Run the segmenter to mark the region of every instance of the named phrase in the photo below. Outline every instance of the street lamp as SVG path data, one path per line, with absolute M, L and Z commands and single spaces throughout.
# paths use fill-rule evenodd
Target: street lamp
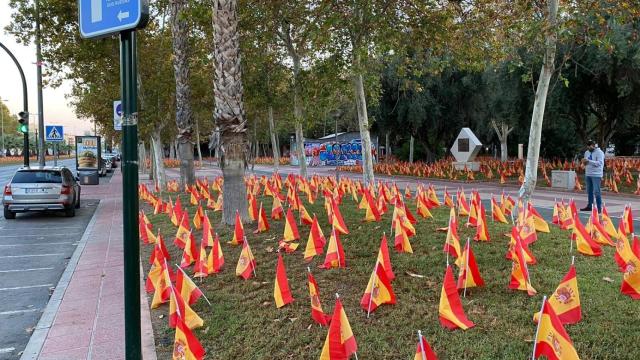
M 4 108 L 3 108 L 1 109 L 0 110 L 0 114 L 1 124 L 0 131 L 1 143 L 2 157 L 6 157 L 5 141 L 4 134 Z M 8 99 L 4 99 L 0 98 L 0 103 L 3 102 L 8 102 Z

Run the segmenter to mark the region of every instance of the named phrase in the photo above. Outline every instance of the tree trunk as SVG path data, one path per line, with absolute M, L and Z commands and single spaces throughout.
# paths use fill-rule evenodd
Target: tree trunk
M 195 120 L 196 136 L 197 155 L 198 153 L 199 168 L 201 169 L 203 164 L 202 159 L 201 147 L 200 138 L 199 126 L 199 122 L 196 118 Z
M 294 107 L 295 129 L 296 142 L 297 146 L 296 151 L 296 155 L 299 161 L 300 175 L 301 176 L 306 178 L 307 173 L 306 158 L 304 148 L 304 137 L 302 124 L 303 118 L 303 114 L 302 103 L 300 97 L 300 93 L 298 75 L 296 70 L 294 70 Z M 297 66 L 299 69 L 299 59 L 297 62 Z
M 414 137 L 412 136 L 410 136 L 409 153 L 409 163 L 412 164 L 413 164 L 414 160 Z
M 506 162 L 508 159 L 508 148 L 507 139 L 506 136 L 503 140 L 502 138 L 500 142 L 501 156 L 501 160 L 502 162 Z
M 549 0 L 546 14 L 547 22 L 545 40 L 545 53 L 544 60 L 537 86 L 530 130 L 529 140 L 526 163 L 525 180 L 519 191 L 519 195 L 525 202 L 529 201 L 536 185 L 539 154 L 541 138 L 541 133 L 547 96 L 550 80 L 554 71 L 554 61 L 556 50 L 557 34 L 557 20 L 558 0 Z
M 162 144 L 160 126 L 154 128 L 151 134 L 151 142 L 154 162 L 155 180 L 161 190 L 166 188 L 166 175 L 164 165 L 163 147 Z
M 273 152 L 274 166 L 275 172 L 279 171 L 280 154 L 277 142 L 275 128 L 273 113 L 273 107 L 270 105 L 268 108 L 268 117 L 270 134 Z
M 222 222 L 230 225 L 234 224 L 236 211 L 238 211 L 243 220 L 249 221 L 244 180 L 245 169 L 247 164 L 248 141 L 246 132 L 247 128 L 243 99 L 243 88 L 241 76 L 241 63 L 237 11 L 237 0 L 213 0 L 212 20 L 214 32 L 214 43 L 213 56 L 215 61 L 214 94 L 215 103 L 214 120 L 220 131 L 220 165 L 222 169 L 224 180 L 223 191 L 224 197 Z
M 371 150 L 371 143 L 369 130 L 367 109 L 366 100 L 364 89 L 363 78 L 361 74 L 356 74 L 354 77 L 354 87 L 360 135 L 362 142 L 363 170 L 363 178 L 365 185 L 373 185 L 375 180 L 373 170 L 373 164 Z
M 171 24 L 171 28 L 173 43 L 173 57 L 174 73 L 176 85 L 176 123 L 178 130 L 178 134 L 176 139 L 178 143 L 178 153 L 180 160 L 180 182 L 183 189 L 185 184 L 192 185 L 195 183 L 195 176 L 193 160 L 193 116 L 190 101 L 190 92 L 189 77 L 190 73 L 189 64 L 189 37 L 188 20 L 185 13 L 186 7 L 186 0 L 170 0 Z
M 390 134 L 388 131 L 385 135 L 385 162 L 389 162 L 390 161 L 390 157 L 392 153 L 391 151 L 390 140 Z
M 146 154 L 144 141 L 143 141 L 138 144 L 138 154 L 139 162 L 141 165 L 139 167 L 140 171 L 143 175 L 147 173 L 146 168 Z
M 170 159 L 175 159 L 176 157 L 175 145 L 175 141 L 172 141 L 169 145 L 169 155 Z

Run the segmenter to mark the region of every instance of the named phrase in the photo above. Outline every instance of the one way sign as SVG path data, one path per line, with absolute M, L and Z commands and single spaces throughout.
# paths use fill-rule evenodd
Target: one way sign
M 53 125 L 47 125 L 45 128 L 46 139 L 45 140 L 49 142 L 62 142 L 64 139 L 63 126 Z

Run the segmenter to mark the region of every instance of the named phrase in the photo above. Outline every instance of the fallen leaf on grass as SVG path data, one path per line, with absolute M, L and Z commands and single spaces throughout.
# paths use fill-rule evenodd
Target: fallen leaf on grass
M 269 301 L 266 301 L 262 303 L 262 306 L 267 306 L 271 304 Z
M 298 318 L 297 317 L 295 318 L 289 318 L 289 319 L 292 323 L 296 321 Z
M 310 324 L 307 328 L 307 330 L 310 330 L 312 328 L 312 324 Z
M 211 327 L 206 327 L 203 331 L 202 329 L 202 333 L 207 334 L 210 328 Z
M 610 278 L 608 277 L 603 277 L 602 280 L 612 283 L 615 281 Z
M 265 248 L 265 251 L 271 253 L 273 253 L 274 249 L 273 247 L 269 246 Z
M 166 315 L 162 314 L 158 316 L 159 319 L 163 319 L 165 316 Z
M 423 278 L 424 278 L 424 275 L 419 275 L 421 274 L 414 273 L 410 271 L 406 271 L 406 274 L 412 277 Z

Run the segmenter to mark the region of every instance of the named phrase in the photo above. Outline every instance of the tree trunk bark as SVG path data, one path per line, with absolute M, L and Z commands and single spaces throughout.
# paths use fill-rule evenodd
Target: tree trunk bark
M 163 159 L 164 159 L 162 148 L 162 143 L 161 136 L 160 127 L 156 127 L 151 134 L 151 143 L 154 156 L 153 155 L 154 162 L 155 180 L 158 185 L 161 189 L 166 189 L 166 176 Z
M 557 20 L 558 0 L 549 0 L 546 14 L 547 22 L 545 40 L 545 53 L 543 65 L 541 69 L 539 81 L 537 86 L 530 130 L 529 140 L 526 163 L 525 180 L 519 191 L 519 196 L 526 202 L 530 200 L 536 185 L 542 127 L 547 96 L 549 88 L 549 83 L 554 71 L 554 61 L 556 50 L 557 34 Z
M 272 146 L 273 151 L 274 167 L 276 173 L 279 169 L 280 155 L 276 137 L 274 120 L 273 113 L 273 107 L 270 105 L 268 108 L 268 114 L 269 128 Z
M 146 168 L 146 153 L 145 148 L 144 141 L 143 141 L 139 143 L 138 147 L 138 151 L 139 155 L 138 156 L 140 164 L 139 169 L 140 167 L 140 171 L 143 175 L 147 173 Z
M 409 163 L 412 164 L 413 164 L 414 160 L 414 137 L 412 136 L 410 136 L 409 153 Z
M 199 122 L 196 118 L 195 120 L 196 138 L 197 155 L 198 153 L 199 168 L 201 169 L 203 164 L 202 159 L 200 136 L 199 127 Z
M 296 145 L 296 155 L 298 159 L 299 163 L 300 171 L 300 176 L 306 178 L 307 174 L 306 158 L 304 148 L 304 138 L 302 124 L 301 122 L 296 121 L 295 125 Z
M 508 159 L 508 148 L 507 139 L 506 136 L 503 140 L 502 138 L 500 142 L 501 154 L 501 160 L 502 162 L 506 162 Z
M 390 157 L 392 153 L 391 149 L 390 140 L 390 134 L 388 131 L 385 135 L 385 162 L 389 162 L 390 161 Z
M 373 185 L 375 180 L 373 170 L 373 164 L 371 150 L 371 142 L 369 130 L 367 109 L 366 100 L 364 89 L 363 78 L 361 74 L 355 74 L 354 79 L 354 88 L 355 94 L 359 128 L 362 144 L 363 168 L 363 180 L 366 185 Z
M 249 221 L 244 180 L 245 169 L 247 165 L 248 148 L 247 129 L 243 98 L 243 91 L 237 9 L 237 0 L 213 0 L 212 20 L 214 32 L 214 39 L 213 56 L 215 61 L 214 92 L 215 105 L 214 119 L 220 133 L 220 143 L 219 152 L 224 181 L 223 190 L 223 211 L 222 222 L 229 225 L 234 224 L 237 211 L 243 220 Z

